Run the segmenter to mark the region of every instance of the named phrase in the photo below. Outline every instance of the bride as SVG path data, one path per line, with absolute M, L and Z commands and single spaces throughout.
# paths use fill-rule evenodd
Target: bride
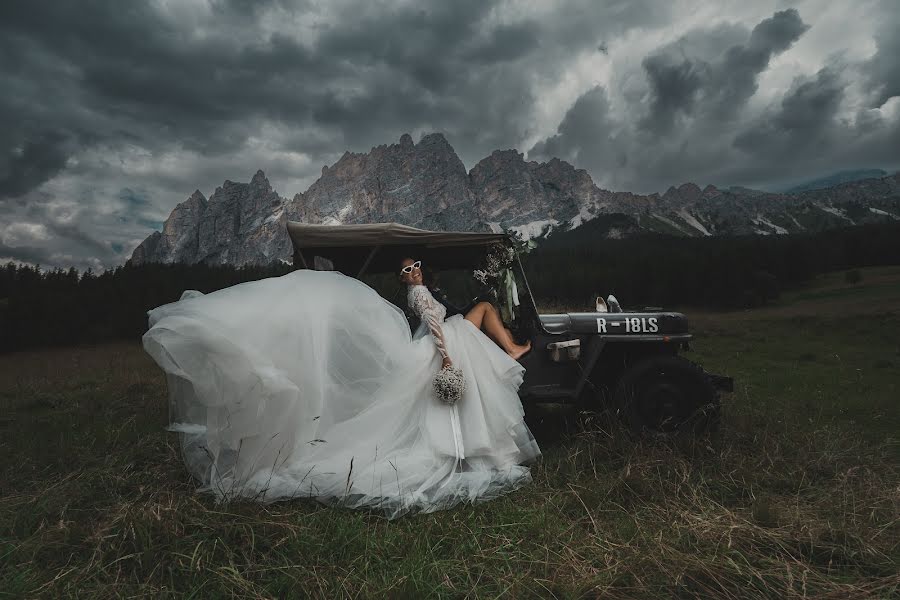
M 421 262 L 407 257 L 398 267 L 399 278 L 408 285 L 408 305 L 422 320 L 413 336 L 403 311 L 362 282 L 335 271 L 298 270 L 286 275 L 237 285 L 207 294 L 188 290 L 180 300 L 148 311 L 150 328 L 143 337 L 144 348 L 165 372 L 169 389 L 171 429 L 180 433 L 183 457 L 190 473 L 220 500 L 244 498 L 267 502 L 305 496 L 344 507 L 377 509 L 391 519 L 411 512 L 433 512 L 462 503 L 489 500 L 532 481 L 526 464 L 540 457 L 540 451 L 524 420 L 524 412 L 517 395 L 525 369 L 515 360 L 531 348 L 516 344 L 490 303 L 478 303 L 469 313 L 445 318 L 446 310 L 423 284 Z M 453 405 L 440 403 L 431 387 L 437 370 L 450 365 L 460 368 L 468 382 L 462 397 Z

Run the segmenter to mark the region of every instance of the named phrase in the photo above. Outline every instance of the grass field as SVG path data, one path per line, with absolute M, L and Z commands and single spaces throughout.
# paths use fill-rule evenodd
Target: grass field
M 690 355 L 709 370 L 734 376 L 737 390 L 724 399 L 722 426 L 711 438 L 664 443 L 629 440 L 602 418 L 591 420 L 595 429 L 560 437 L 549 426 L 540 439 L 545 458 L 533 468 L 534 484 L 498 501 L 389 522 L 374 515 L 328 508 L 306 501 L 261 506 L 250 504 L 217 505 L 194 492 L 166 424 L 165 379 L 137 343 L 0 355 L 0 597 L 287 597 L 372 597 L 745 598 L 749 597 L 900 598 L 900 447 L 900 267 L 862 270 L 863 282 L 849 286 L 840 272 L 787 295 L 778 305 L 754 311 L 712 314 L 688 311 L 697 337 Z

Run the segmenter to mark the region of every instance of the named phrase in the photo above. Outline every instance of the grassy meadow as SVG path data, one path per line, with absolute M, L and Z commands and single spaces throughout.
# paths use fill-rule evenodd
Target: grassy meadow
M 0 597 L 310 597 L 709 598 L 900 598 L 900 267 L 861 269 L 862 281 L 852 285 L 838 272 L 784 296 L 777 305 L 751 311 L 705 314 L 687 309 L 696 338 L 689 356 L 711 371 L 735 377 L 735 392 L 724 397 L 722 425 L 709 438 L 668 442 L 632 441 L 603 416 L 584 416 L 579 427 L 562 427 L 558 415 L 531 415 L 545 457 L 533 468 L 534 484 L 497 501 L 389 522 L 375 515 L 329 508 L 305 500 L 261 506 L 247 503 L 218 505 L 196 492 L 181 463 L 175 436 L 165 432 L 167 402 L 164 376 L 136 342 L 0 355 Z

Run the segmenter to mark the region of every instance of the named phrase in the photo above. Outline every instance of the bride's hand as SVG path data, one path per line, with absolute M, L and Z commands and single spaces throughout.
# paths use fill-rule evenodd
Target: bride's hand
M 441 369 L 445 368 L 449 366 L 452 366 L 452 362 L 450 358 L 449 357 L 445 357 L 442 361 Z

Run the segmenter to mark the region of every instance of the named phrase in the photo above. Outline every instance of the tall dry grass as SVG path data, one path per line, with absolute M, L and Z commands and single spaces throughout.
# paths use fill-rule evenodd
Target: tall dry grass
M 576 424 L 550 412 L 528 416 L 545 453 L 530 486 L 497 501 L 389 522 L 375 515 L 325 507 L 305 500 L 263 506 L 247 502 L 219 505 L 195 493 L 170 434 L 165 433 L 166 393 L 162 375 L 135 343 L 4 355 L 0 362 L 0 597 L 230 597 L 275 598 L 287 597 L 736 598 L 890 598 L 900 596 L 900 483 L 897 438 L 900 347 L 893 334 L 898 315 L 881 313 L 876 320 L 826 317 L 709 320 L 692 356 L 712 370 L 736 376 L 737 391 L 725 399 L 721 427 L 709 437 L 667 441 L 633 440 L 606 414 L 585 414 Z

